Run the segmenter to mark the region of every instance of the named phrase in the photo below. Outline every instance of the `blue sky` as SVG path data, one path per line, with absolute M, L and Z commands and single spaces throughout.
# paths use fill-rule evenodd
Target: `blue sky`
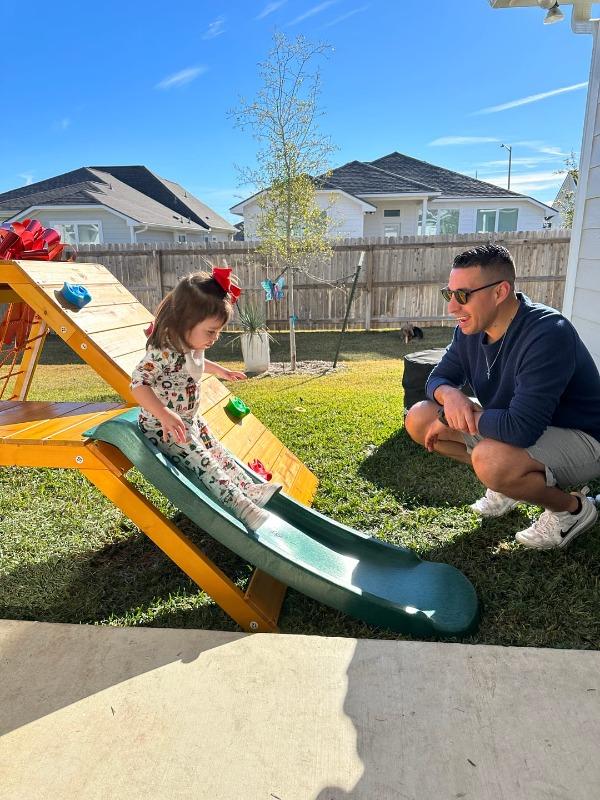
M 15 33 L 4 37 L 0 55 L 4 119 L 0 132 L 0 192 L 86 165 L 143 164 L 168 179 L 177 181 L 229 219 L 238 220 L 227 209 L 251 192 L 240 185 L 235 165 L 252 166 L 257 144 L 248 133 L 235 129 L 227 114 L 241 95 L 251 99 L 259 87 L 256 65 L 270 49 L 273 30 L 330 43 L 333 50 L 322 66 L 322 128 L 338 147 L 331 165 L 375 159 L 395 150 L 506 187 L 507 153 L 500 143 L 513 146 L 512 189 L 550 203 L 562 180 L 556 173 L 571 150 L 580 151 L 592 38 L 570 32 L 570 6 L 564 6 L 565 21 L 544 27 L 542 9 L 492 10 L 486 0 L 412 0 L 180 0 L 175 5 L 155 0 L 94 4 L 57 0 L 49 15 L 47 4 L 32 0 L 27 7 L 28 26 L 18 5 L 3 10 L 3 29 Z

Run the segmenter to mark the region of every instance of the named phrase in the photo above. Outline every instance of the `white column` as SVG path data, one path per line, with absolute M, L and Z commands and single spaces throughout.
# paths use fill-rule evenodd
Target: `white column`
M 600 42 L 599 23 L 595 22 L 593 26 L 593 38 L 594 42 L 592 54 L 588 87 L 587 101 L 580 157 L 579 178 L 575 198 L 575 205 L 568 260 L 562 312 L 569 320 L 572 314 L 580 253 L 580 249 L 586 202 L 591 194 L 589 182 L 594 139 L 600 132 L 600 115 L 598 111 L 600 104 Z

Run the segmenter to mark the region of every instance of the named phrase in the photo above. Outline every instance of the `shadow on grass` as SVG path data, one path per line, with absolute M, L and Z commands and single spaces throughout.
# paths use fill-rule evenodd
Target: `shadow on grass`
M 600 597 L 600 524 L 577 540 L 566 551 L 531 551 L 514 544 L 514 533 L 529 524 L 526 507 L 520 507 L 501 519 L 479 521 L 465 506 L 481 493 L 481 487 L 468 468 L 436 458 L 444 468 L 440 488 L 431 479 L 431 470 L 419 463 L 404 432 L 400 432 L 381 447 L 392 446 L 411 455 L 397 462 L 396 476 L 391 481 L 375 454 L 364 462 L 370 480 L 378 484 L 380 472 L 387 478 L 383 485 L 412 500 L 413 532 L 401 516 L 396 530 L 382 537 L 395 544 L 411 546 L 422 559 L 450 564 L 462 572 L 473 583 L 483 611 L 479 631 L 460 641 L 487 644 L 591 649 L 600 647 L 597 619 Z M 16 600 L 0 607 L 0 617 L 69 623 L 111 623 L 120 625 L 238 631 L 236 624 L 148 539 L 128 523 L 122 523 L 123 538 L 96 550 L 71 554 L 45 562 L 21 566 L 3 576 L 3 594 Z M 282 611 L 279 628 L 286 633 L 382 639 L 426 639 L 402 635 L 364 623 L 289 589 Z M 200 530 L 182 514 L 175 514 L 174 521 L 192 541 L 240 587 L 250 576 L 253 567 Z M 468 497 L 459 489 L 457 475 L 466 484 Z M 472 528 L 465 531 L 465 520 L 472 519 Z M 461 515 L 460 525 L 454 525 L 455 515 Z M 420 535 L 413 536 L 416 523 Z
M 417 515 L 420 533 L 415 549 L 422 558 L 451 564 L 465 574 L 475 587 L 483 609 L 481 625 L 477 634 L 463 641 L 507 645 L 574 648 L 600 648 L 600 633 L 596 624 L 600 598 L 600 521 L 565 550 L 542 551 L 526 549 L 515 542 L 514 533 L 529 526 L 540 510 L 524 503 L 502 518 L 480 520 L 467 506 L 483 494 L 484 488 L 469 467 L 427 452 L 411 440 L 402 428 L 367 458 L 359 468 L 359 473 L 374 484 L 392 491 L 403 507 Z M 406 542 L 406 532 L 400 529 L 397 535 L 386 535 L 387 539 L 401 545 Z M 464 528 L 471 517 L 474 529 L 457 535 L 453 530 L 453 517 L 457 527 Z M 595 481 L 591 491 L 599 492 L 600 484 Z
M 235 623 L 205 595 L 200 598 L 198 586 L 140 531 L 124 522 L 123 529 L 132 531 L 131 535 L 96 550 L 86 551 L 45 562 L 24 565 L 3 575 L 3 595 L 19 598 L 23 596 L 21 587 L 38 587 L 24 602 L 0 605 L 0 618 L 79 624 L 109 622 L 117 624 L 176 627 L 204 627 L 232 630 L 238 629 Z M 173 521 L 235 584 L 243 585 L 250 576 L 252 568 L 236 555 L 221 545 L 180 514 L 176 514 Z
M 376 485 L 391 490 L 406 507 L 425 506 L 458 506 L 474 502 L 482 493 L 482 486 L 473 473 L 470 467 L 428 452 L 412 440 L 402 427 L 363 461 L 358 470 L 360 475 Z

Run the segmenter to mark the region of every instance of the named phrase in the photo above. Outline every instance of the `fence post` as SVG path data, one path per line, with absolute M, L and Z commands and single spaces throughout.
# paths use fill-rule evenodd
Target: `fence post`
M 371 245 L 369 246 L 366 255 L 366 290 L 365 313 L 365 330 L 370 331 L 371 329 L 372 303 L 374 259 L 374 251 Z
M 365 256 L 365 251 L 362 251 L 360 255 L 353 282 L 350 297 L 347 306 L 344 320 L 338 343 L 337 349 L 333 363 L 333 369 L 336 369 L 342 339 L 345 331 L 350 311 L 356 288 L 356 286 Z

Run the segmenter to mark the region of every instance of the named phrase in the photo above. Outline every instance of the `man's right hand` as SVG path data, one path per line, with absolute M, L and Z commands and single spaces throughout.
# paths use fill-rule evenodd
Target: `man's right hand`
M 438 387 L 435 393 L 436 399 L 443 402 L 444 414 L 450 428 L 474 435 L 478 433 L 477 422 L 476 424 L 475 413 L 481 410 L 481 407 L 474 403 L 460 390 L 449 386 Z

